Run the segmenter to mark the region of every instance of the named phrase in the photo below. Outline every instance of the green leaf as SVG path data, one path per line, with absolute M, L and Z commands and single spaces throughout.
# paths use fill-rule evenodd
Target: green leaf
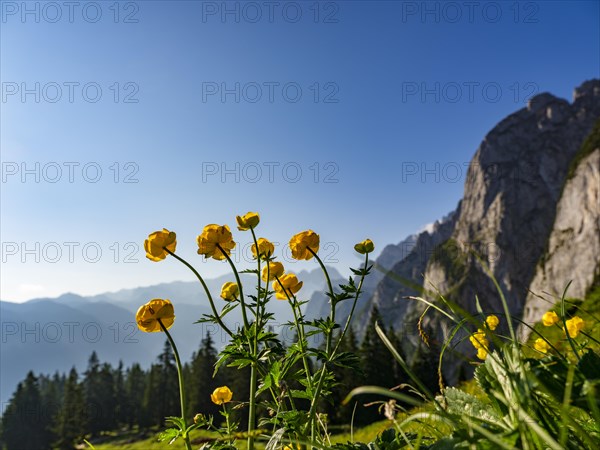
M 330 361 L 335 365 L 339 367 L 354 369 L 359 369 L 360 360 L 356 354 L 349 352 L 340 352 Z
M 169 440 L 169 445 L 171 444 L 180 437 L 181 433 L 182 432 L 178 429 L 174 428 L 169 428 L 159 434 L 158 439 L 161 442 L 168 440 Z
M 483 310 L 480 303 L 479 299 L 477 295 L 475 295 L 475 300 L 476 310 L 479 314 L 483 315 Z
M 462 415 L 466 415 L 476 420 L 482 420 L 486 422 L 498 424 L 502 421 L 502 417 L 498 415 L 495 410 L 478 398 L 459 389 L 451 387 L 444 390 L 443 395 L 438 398 L 438 401 L 447 405 L 446 411 L 451 414 Z
M 306 391 L 293 389 L 290 392 L 293 398 L 298 398 L 312 400 L 313 398 L 313 394 Z

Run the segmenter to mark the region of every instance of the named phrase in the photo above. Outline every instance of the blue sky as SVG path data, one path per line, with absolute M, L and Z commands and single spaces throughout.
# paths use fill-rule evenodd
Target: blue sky
M 547 91 L 570 100 L 575 86 L 600 75 L 599 2 L 431 2 L 160 2 L 76 2 L 72 10 L 61 2 L 1 2 L 1 182 L 2 299 L 16 301 L 68 292 L 90 294 L 160 282 L 191 279 L 185 268 L 173 261 L 155 264 L 145 259 L 141 244 L 149 232 L 165 227 L 178 232 L 179 252 L 209 277 L 227 272 L 226 265 L 196 256 L 195 238 L 207 223 L 234 224 L 234 216 L 251 210 L 261 212 L 260 234 L 284 245 L 292 234 L 310 227 L 321 234 L 323 259 L 340 270 L 359 263 L 351 246 L 369 236 L 380 251 L 387 243 L 396 243 L 454 209 L 462 194 L 467 165 L 486 133 L 505 116 L 525 106 L 530 95 Z M 315 262 L 289 264 L 290 271 L 315 267 Z M 241 248 L 249 241 L 248 235 L 234 231 Z M 249 264 L 238 254 L 241 266 Z

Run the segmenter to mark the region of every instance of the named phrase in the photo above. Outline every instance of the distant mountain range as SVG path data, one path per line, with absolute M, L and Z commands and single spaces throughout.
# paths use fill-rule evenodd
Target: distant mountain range
M 207 332 L 211 334 L 216 346 L 220 348 L 226 343 L 226 335 L 211 324 L 193 324 L 200 318 L 211 311 L 205 294 L 199 282 L 173 282 L 84 297 L 71 293 L 55 298 L 38 298 L 22 303 L 0 301 L 1 336 L 0 357 L 0 401 L 4 408 L 18 382 L 23 379 L 29 370 L 39 373 L 65 372 L 75 365 L 79 371 L 85 370 L 90 353 L 96 351 L 101 361 L 117 365 L 120 359 L 127 366 L 136 361 L 146 367 L 154 361 L 160 352 L 165 338 L 161 333 L 141 333 L 135 323 L 135 314 L 139 306 L 154 298 L 168 298 L 173 302 L 177 320 L 171 330 L 183 359 L 188 360 L 196 349 Z M 304 283 L 302 291 L 303 298 L 310 298 L 316 290 L 324 290 L 326 283 L 320 268 L 309 271 L 300 271 L 297 275 Z M 278 323 L 283 325 L 293 318 L 288 302 L 273 300 L 269 303 L 269 310 L 274 313 Z M 224 304 L 219 295 L 222 284 L 231 280 L 231 275 L 205 280 L 219 308 Z M 234 311 L 226 317 L 225 323 L 231 327 L 241 323 L 240 312 Z M 241 274 L 242 280 L 246 286 L 252 286 L 256 281 L 255 275 Z M 336 269 L 328 267 L 332 278 L 340 280 L 341 276 Z M 281 333 L 284 339 L 290 333 Z

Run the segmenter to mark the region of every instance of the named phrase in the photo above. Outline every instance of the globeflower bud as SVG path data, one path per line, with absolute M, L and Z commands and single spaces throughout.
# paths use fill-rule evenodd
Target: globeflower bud
M 497 316 L 493 315 L 489 315 L 486 319 L 486 323 L 488 327 L 491 331 L 494 331 L 497 327 L 499 324 L 499 320 Z
M 585 324 L 585 322 L 580 317 L 576 316 L 573 317 L 573 318 L 566 321 L 566 328 L 570 337 L 573 338 L 577 337 L 579 333 L 583 328 Z
M 168 253 L 165 248 L 172 252 L 175 252 L 177 242 L 176 241 L 176 233 L 163 228 L 163 231 L 157 231 L 150 234 L 144 243 L 144 248 L 146 252 L 146 257 L 151 260 L 156 262 L 165 259 Z
M 237 283 L 231 282 L 225 282 L 222 287 L 220 297 L 227 301 L 233 301 L 237 300 L 239 293 L 239 287 Z
M 233 394 L 231 390 L 227 386 L 223 386 L 215 389 L 211 395 L 211 401 L 216 404 L 219 405 L 230 402 L 232 398 Z
M 547 311 L 542 317 L 542 322 L 544 326 L 551 326 L 555 324 L 559 321 L 559 316 L 553 311 Z
M 354 246 L 355 251 L 356 251 L 361 254 L 363 254 L 370 253 L 374 251 L 374 246 L 373 242 L 369 239 L 367 239 L 363 241 L 358 243 Z
M 538 338 L 534 343 L 534 349 L 544 354 L 546 354 L 550 347 L 547 342 L 543 339 L 542 338 Z
M 299 282 L 295 274 L 289 273 L 283 275 L 279 277 L 279 281 L 273 281 L 273 289 L 275 292 L 275 298 L 281 300 L 285 300 L 289 297 L 292 298 L 301 288 L 304 282 Z
M 236 220 L 238 225 L 238 230 L 244 231 L 255 228 L 260 222 L 259 214 L 254 212 L 249 212 L 242 216 L 236 216 Z
M 266 282 L 275 280 L 277 277 L 281 277 L 284 272 L 284 267 L 282 263 L 278 262 L 268 262 L 268 269 L 266 265 L 262 270 L 262 280 Z M 268 274 L 268 279 L 266 278 Z
M 251 250 L 253 255 L 256 259 L 260 257 L 261 259 L 265 259 L 270 257 L 274 252 L 274 246 L 271 242 L 264 238 L 260 238 L 257 240 L 258 248 L 258 252 L 256 244 L 252 244 Z
M 158 332 L 163 331 L 158 320 L 160 319 L 165 329 L 169 329 L 173 324 L 175 319 L 173 304 L 167 299 L 153 299 L 139 308 L 136 314 L 136 322 L 140 330 L 146 332 Z
M 314 256 L 312 252 L 317 253 L 319 249 L 320 241 L 320 236 L 310 229 L 306 231 L 302 232 L 295 235 L 290 239 L 289 244 L 292 253 L 292 257 L 297 260 L 309 260 Z
M 202 233 L 197 238 L 198 249 L 197 253 L 203 255 L 207 258 L 211 257 L 217 260 L 222 260 L 226 258 L 224 252 L 228 255 L 230 255 L 231 251 L 236 245 L 233 239 L 230 229 L 227 225 L 220 226 L 215 224 L 210 224 L 205 226 Z

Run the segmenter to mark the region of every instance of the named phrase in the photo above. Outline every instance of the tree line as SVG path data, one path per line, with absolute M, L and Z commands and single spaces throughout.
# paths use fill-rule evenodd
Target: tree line
M 144 370 L 137 362 L 125 369 L 121 361 L 116 368 L 108 363 L 101 363 L 95 351 L 90 357 L 86 371 L 80 375 L 74 366 L 68 374 L 36 375 L 31 371 L 18 385 L 4 412 L 0 426 L 0 448 L 7 450 L 71 450 L 85 438 L 92 439 L 108 432 L 132 430 L 155 430 L 163 426 L 165 417 L 179 415 L 179 390 L 175 358 L 166 340 L 163 349 L 152 366 Z M 382 323 L 376 308 L 362 341 L 358 343 L 354 332 L 351 328 L 341 345 L 341 351 L 354 353 L 359 359 L 359 370 L 337 367 L 333 369 L 338 384 L 332 395 L 332 402 L 320 406 L 331 428 L 347 425 L 352 421 L 357 425 L 364 425 L 382 418 L 376 403 L 377 398 L 362 398 L 342 406 L 343 400 L 353 388 L 363 385 L 375 385 L 390 388 L 408 382 L 377 335 L 374 328 L 375 321 Z M 234 394 L 233 400 L 248 398 L 249 370 L 221 366 L 215 374 L 218 353 L 211 337 L 208 333 L 202 340 L 198 349 L 184 366 L 184 377 L 188 401 L 187 415 L 191 418 L 198 413 L 219 418 L 219 407 L 210 401 L 210 395 L 216 387 L 228 385 Z M 240 401 L 240 407 L 234 411 L 240 423 L 247 424 L 247 410 Z M 427 374 L 425 383 L 435 386 L 435 369 L 430 367 L 420 373 Z M 390 329 L 388 333 L 397 349 L 401 348 L 400 338 Z M 260 414 L 267 415 L 268 411 L 259 409 Z

